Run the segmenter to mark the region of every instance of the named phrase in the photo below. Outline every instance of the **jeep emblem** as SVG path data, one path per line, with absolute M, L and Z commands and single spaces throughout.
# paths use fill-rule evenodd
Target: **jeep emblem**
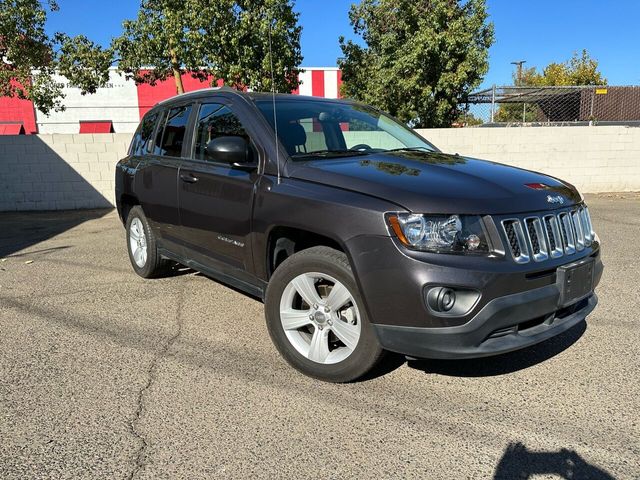
M 547 202 L 550 203 L 557 203 L 562 204 L 564 203 L 564 199 L 563 197 L 559 195 L 555 196 L 548 195 L 547 198 Z

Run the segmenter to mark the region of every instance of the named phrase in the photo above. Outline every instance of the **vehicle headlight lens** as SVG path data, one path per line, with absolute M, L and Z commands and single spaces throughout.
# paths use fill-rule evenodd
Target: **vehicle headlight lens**
M 489 248 L 483 222 L 479 216 L 457 215 L 426 215 L 402 213 L 387 216 L 389 223 L 401 242 L 406 246 L 416 250 L 446 253 L 487 253 Z

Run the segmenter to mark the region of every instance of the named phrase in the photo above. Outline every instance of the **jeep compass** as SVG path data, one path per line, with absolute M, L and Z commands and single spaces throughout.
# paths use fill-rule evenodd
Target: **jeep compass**
M 116 206 L 126 229 L 126 241 L 133 270 L 144 278 L 159 276 L 176 261 L 263 300 L 268 331 L 277 349 L 292 366 L 312 377 L 335 382 L 353 381 L 368 372 L 388 350 L 416 358 L 473 358 L 499 354 L 530 346 L 562 333 L 585 319 L 598 303 L 594 290 L 602 274 L 599 243 L 585 201 L 572 185 L 557 178 L 496 163 L 443 153 L 425 139 L 383 112 L 358 102 L 279 94 L 244 93 L 221 87 L 183 94 L 154 106 L 142 119 L 126 157 L 116 167 Z

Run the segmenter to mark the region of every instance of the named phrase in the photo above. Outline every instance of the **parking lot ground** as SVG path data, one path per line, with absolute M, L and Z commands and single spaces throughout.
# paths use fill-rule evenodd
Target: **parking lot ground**
M 300 375 L 285 364 L 268 339 L 261 302 L 189 270 L 158 280 L 143 280 L 133 273 L 126 253 L 123 229 L 114 211 L 0 214 L 0 365 L 0 479 L 53 478 L 401 478 L 432 479 L 493 478 L 640 479 L 640 258 L 637 245 L 640 232 L 640 196 L 632 194 L 587 197 L 602 244 L 605 272 L 598 290 L 600 305 L 585 323 L 546 343 L 515 353 L 482 360 L 409 362 L 393 355 L 370 380 L 344 385 L 320 383 Z

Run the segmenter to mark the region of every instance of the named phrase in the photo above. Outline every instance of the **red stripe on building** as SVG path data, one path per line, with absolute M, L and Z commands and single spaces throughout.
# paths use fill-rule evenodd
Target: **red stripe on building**
M 17 135 L 26 134 L 22 123 L 0 123 L 0 135 Z
M 37 133 L 37 130 L 34 104 L 30 101 L 16 98 L 0 97 L 0 122 L 8 123 L 21 124 L 24 126 L 24 133 L 29 134 L 33 134 Z
M 311 78 L 312 86 L 312 96 L 319 97 L 324 97 L 325 93 L 325 85 L 324 78 L 325 74 L 324 70 L 313 70 Z M 313 132 L 323 132 L 322 126 L 317 119 L 313 118 Z
M 153 86 L 146 84 L 141 84 L 137 86 L 138 102 L 139 106 L 140 118 L 155 105 L 159 102 L 177 95 L 175 80 L 172 76 L 163 81 L 159 81 Z M 182 81 L 185 92 L 193 91 L 211 87 L 209 79 L 201 82 L 199 79 L 193 78 L 190 74 L 186 73 L 182 75 Z
M 312 96 L 324 97 L 325 93 L 325 83 L 324 78 L 325 74 L 324 70 L 312 70 Z
M 94 133 L 114 133 L 112 121 L 80 121 L 80 126 L 79 133 L 83 134 Z
M 337 73 L 337 86 L 338 98 L 342 98 L 341 90 L 342 82 L 342 74 L 341 70 L 338 70 Z

